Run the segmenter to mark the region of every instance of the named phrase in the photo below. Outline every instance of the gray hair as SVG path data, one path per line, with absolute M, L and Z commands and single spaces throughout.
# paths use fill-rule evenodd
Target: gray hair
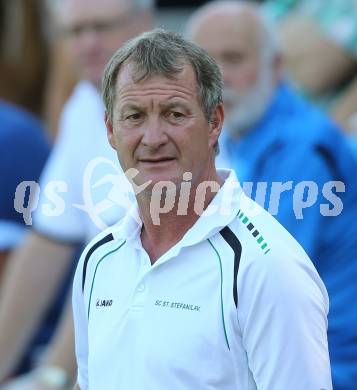
M 106 111 L 110 121 L 113 121 L 113 108 L 116 96 L 116 83 L 118 74 L 123 65 L 130 63 L 133 67 L 133 73 L 134 81 L 137 82 L 156 75 L 162 75 L 168 78 L 172 79 L 183 70 L 184 66 L 188 64 L 192 66 L 196 76 L 197 90 L 200 103 L 205 116 L 208 121 L 211 121 L 212 112 L 215 107 L 222 103 L 222 92 L 223 86 L 222 75 L 218 66 L 214 60 L 201 48 L 197 45 L 184 39 L 181 35 L 160 29 L 156 29 L 142 34 L 137 37 L 126 42 L 113 56 L 107 65 L 105 70 L 102 84 L 103 98 Z

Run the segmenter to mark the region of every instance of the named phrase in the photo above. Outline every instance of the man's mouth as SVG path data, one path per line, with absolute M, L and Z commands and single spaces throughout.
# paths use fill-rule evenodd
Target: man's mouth
M 160 163 L 169 162 L 175 160 L 175 158 L 173 157 L 158 157 L 154 158 L 147 158 L 141 159 L 138 161 L 145 163 L 153 163 L 151 164 Z

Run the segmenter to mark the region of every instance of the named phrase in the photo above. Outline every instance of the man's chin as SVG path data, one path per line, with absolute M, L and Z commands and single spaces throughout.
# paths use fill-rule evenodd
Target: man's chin
M 135 181 L 131 181 L 134 191 L 137 195 L 142 194 L 157 196 L 163 193 L 175 193 L 179 190 L 182 179 L 181 179 L 167 175 L 144 175 L 139 178 L 136 178 Z
M 228 130 L 232 137 L 237 137 L 248 132 L 253 127 L 260 121 L 264 114 L 267 109 L 269 101 L 260 104 L 256 104 L 253 110 L 247 106 L 245 107 L 242 106 L 238 109 L 227 114 L 225 121 L 225 124 Z
M 235 116 L 237 117 L 227 118 L 225 122 L 225 126 L 232 137 L 237 137 L 247 132 L 254 124 L 257 120 L 256 118 L 252 118 L 241 116 Z

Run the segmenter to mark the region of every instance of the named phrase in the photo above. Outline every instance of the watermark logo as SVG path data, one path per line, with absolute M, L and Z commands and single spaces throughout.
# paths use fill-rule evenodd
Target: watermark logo
M 312 207 L 318 207 L 322 216 L 339 216 L 343 209 L 343 201 L 337 194 L 345 192 L 345 184 L 340 181 L 329 181 L 319 187 L 317 183 L 310 181 L 295 182 L 291 181 L 281 182 L 243 182 L 241 188 L 237 181 L 228 179 L 222 188 L 215 181 L 204 181 L 194 188 L 194 195 L 192 188 L 192 172 L 185 172 L 179 185 L 170 181 L 159 181 L 152 186 L 151 180 L 138 185 L 136 178 L 140 171 L 133 168 L 124 173 L 116 163 L 104 157 L 97 157 L 88 163 L 83 173 L 81 186 L 82 198 L 82 203 L 66 204 L 66 193 L 71 190 L 65 181 L 51 181 L 41 188 L 39 184 L 33 181 L 25 181 L 19 184 L 16 190 L 14 198 L 14 209 L 23 215 L 24 222 L 28 225 L 32 225 L 33 221 L 32 215 L 34 211 L 40 212 L 46 217 L 59 217 L 65 212 L 70 213 L 79 210 L 85 214 L 99 230 L 103 230 L 123 217 L 136 203 L 136 197 L 149 188 L 150 200 L 149 204 L 151 218 L 155 225 L 160 225 L 160 215 L 171 212 L 175 208 L 177 215 L 187 215 L 190 201 L 194 200 L 193 204 L 194 212 L 198 215 L 208 216 L 213 214 L 228 215 L 232 212 L 235 204 L 240 201 L 240 208 L 245 209 L 245 214 L 252 217 L 260 213 L 264 207 L 274 216 L 278 214 L 280 209 L 290 207 L 296 219 L 303 219 L 306 211 Z M 205 201 L 207 192 L 214 193 L 221 191 L 219 204 L 212 202 L 205 210 Z M 132 213 L 132 217 L 140 224 L 139 214 Z M 37 210 L 39 203 L 42 210 Z
M 102 157 L 98 157 L 90 161 L 87 165 L 83 175 L 82 190 L 83 200 L 83 204 L 73 204 L 73 207 L 77 208 L 88 214 L 91 221 L 95 224 L 98 229 L 103 230 L 109 226 L 103 216 L 107 211 L 116 215 L 124 215 L 130 208 L 135 200 L 134 194 L 124 174 L 117 164 L 106 158 Z M 96 170 L 103 172 L 103 176 L 97 180 Z M 100 191 L 103 188 L 104 194 Z M 107 187 L 107 193 L 105 193 Z

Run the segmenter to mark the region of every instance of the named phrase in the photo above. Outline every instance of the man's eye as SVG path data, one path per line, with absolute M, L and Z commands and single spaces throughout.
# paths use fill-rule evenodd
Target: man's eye
M 173 111 L 169 113 L 169 118 L 172 119 L 176 120 L 178 119 L 182 119 L 186 116 L 183 113 L 175 111 Z
M 134 113 L 132 114 L 127 116 L 126 119 L 127 120 L 135 121 L 141 119 L 142 115 L 141 113 Z
M 242 54 L 244 53 L 232 52 L 234 53 L 227 53 L 223 56 L 222 61 L 223 64 L 228 65 L 237 65 L 241 63 L 244 59 L 246 57 Z

